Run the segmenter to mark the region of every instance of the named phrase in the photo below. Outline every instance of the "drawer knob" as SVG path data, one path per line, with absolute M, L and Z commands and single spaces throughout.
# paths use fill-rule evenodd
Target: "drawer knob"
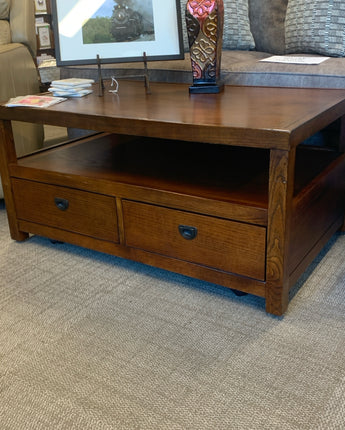
M 54 200 L 56 206 L 59 210 L 64 211 L 68 209 L 69 205 L 69 201 L 66 199 L 55 197 Z
M 187 240 L 191 240 L 195 238 L 197 235 L 197 228 L 189 226 L 183 225 L 179 225 L 179 231 L 182 237 Z

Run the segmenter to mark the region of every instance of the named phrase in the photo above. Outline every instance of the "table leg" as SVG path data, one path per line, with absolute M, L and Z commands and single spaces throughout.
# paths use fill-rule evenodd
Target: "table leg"
M 339 138 L 339 148 L 340 152 L 345 152 L 345 117 L 344 115 L 341 119 L 340 140 Z M 345 232 L 345 218 L 342 226 L 340 231 Z
M 288 151 L 273 149 L 270 152 L 269 191 L 268 220 L 267 247 L 266 274 L 266 311 L 272 314 L 281 315 L 287 310 L 289 295 L 289 287 L 287 262 L 290 224 L 294 183 L 295 157 L 295 148 Z
M 12 190 L 10 176 L 9 165 L 16 162 L 17 160 L 11 124 L 10 121 L 0 121 L 0 171 L 5 200 L 10 232 L 11 236 L 14 240 L 23 241 L 28 237 L 28 234 L 19 230 L 18 226 L 16 213 Z

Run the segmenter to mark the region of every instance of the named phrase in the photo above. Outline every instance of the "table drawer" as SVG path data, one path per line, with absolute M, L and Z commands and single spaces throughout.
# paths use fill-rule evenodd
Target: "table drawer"
M 238 222 L 222 219 L 141 203 L 124 200 L 123 205 L 124 224 L 126 245 L 132 247 L 138 248 L 229 272 L 235 273 L 264 281 L 265 274 L 266 228 Z
M 109 241 L 118 242 L 118 231 L 116 205 L 115 199 L 113 197 L 57 186 L 50 185 L 26 180 L 14 179 L 13 182 L 15 202 L 18 218 L 31 222 L 37 223 Z

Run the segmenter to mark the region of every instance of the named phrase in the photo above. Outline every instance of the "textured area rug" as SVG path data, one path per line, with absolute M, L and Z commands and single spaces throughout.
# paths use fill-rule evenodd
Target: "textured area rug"
M 278 318 L 265 313 L 264 300 L 250 295 L 238 298 L 230 290 L 161 270 L 66 244 L 53 244 L 46 238 L 34 237 L 23 243 L 16 243 L 9 238 L 5 209 L 2 203 L 0 213 L 0 426 L 2 430 L 99 429 L 134 430 L 230 430 L 234 429 L 335 430 L 345 429 L 345 234 L 335 235 L 292 291 L 290 305 L 285 316 Z

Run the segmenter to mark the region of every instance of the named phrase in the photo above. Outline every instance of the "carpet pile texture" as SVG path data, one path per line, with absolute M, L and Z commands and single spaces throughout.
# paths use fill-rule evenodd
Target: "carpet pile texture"
M 344 430 L 345 420 L 345 234 L 336 234 L 292 290 L 289 308 L 284 318 L 265 314 L 264 300 L 251 295 L 237 297 L 230 290 L 151 267 L 66 244 L 53 244 L 47 238 L 33 237 L 23 243 L 12 241 L 9 236 L 5 208 L 2 201 L 0 211 L 0 429 L 5 430 L 114 430 L 275 430 Z

